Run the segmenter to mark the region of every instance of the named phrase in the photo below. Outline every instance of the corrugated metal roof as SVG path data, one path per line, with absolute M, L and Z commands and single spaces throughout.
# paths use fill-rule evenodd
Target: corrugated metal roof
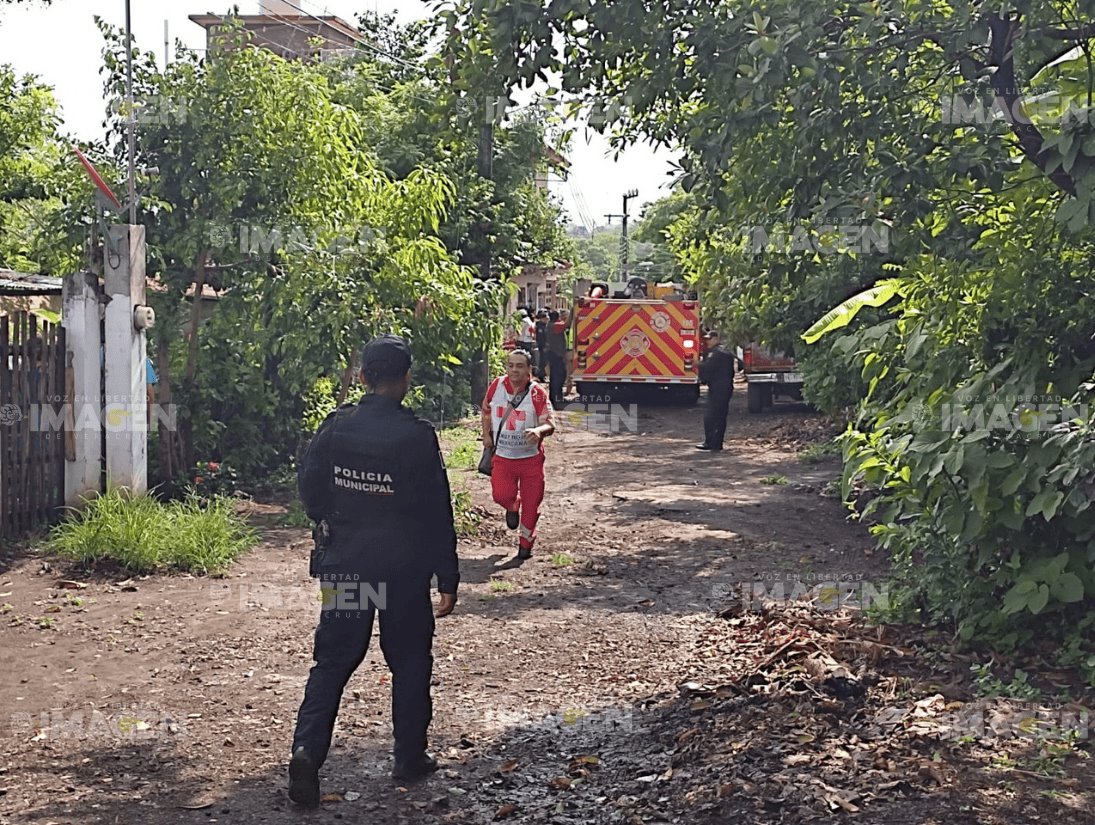
M 0 269 L 0 294 L 28 294 L 32 295 L 51 294 L 60 294 L 62 290 L 62 281 L 61 277 L 16 272 L 12 270 Z

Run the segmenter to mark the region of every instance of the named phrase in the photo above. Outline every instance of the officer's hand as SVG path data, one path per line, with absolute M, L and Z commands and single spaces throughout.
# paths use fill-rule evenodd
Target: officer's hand
M 442 618 L 452 613 L 457 602 L 457 598 L 456 594 L 441 593 L 439 597 L 438 607 L 435 613 L 435 618 Z
M 487 434 L 482 436 L 482 443 L 484 448 L 490 449 L 493 445 L 493 435 Z
M 541 435 L 536 428 L 525 430 L 525 438 L 528 443 L 533 444 L 539 444 L 541 440 Z

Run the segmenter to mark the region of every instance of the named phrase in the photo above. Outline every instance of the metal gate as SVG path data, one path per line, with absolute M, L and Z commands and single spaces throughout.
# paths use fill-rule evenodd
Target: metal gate
M 66 417 L 72 400 L 66 391 L 65 350 L 64 328 L 45 322 L 27 311 L 0 316 L 0 540 L 23 535 L 56 519 L 64 502 Z

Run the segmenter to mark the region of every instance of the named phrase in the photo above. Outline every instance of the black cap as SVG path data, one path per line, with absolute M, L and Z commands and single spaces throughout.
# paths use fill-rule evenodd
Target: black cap
M 401 377 L 411 368 L 411 352 L 408 342 L 402 337 L 390 334 L 383 334 L 369 341 L 362 350 L 361 369 L 367 379 L 374 381 Z

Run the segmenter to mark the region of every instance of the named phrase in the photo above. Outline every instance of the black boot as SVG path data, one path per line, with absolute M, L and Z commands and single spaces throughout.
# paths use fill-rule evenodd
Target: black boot
M 422 779 L 438 769 L 438 762 L 427 753 L 423 753 L 416 758 L 405 761 L 396 760 L 392 774 L 393 781 L 401 782 L 414 782 Z
M 293 802 L 306 807 L 314 807 L 318 805 L 320 800 L 320 794 L 318 768 L 303 747 L 299 747 L 293 754 L 289 764 L 289 786 L 288 795 Z

